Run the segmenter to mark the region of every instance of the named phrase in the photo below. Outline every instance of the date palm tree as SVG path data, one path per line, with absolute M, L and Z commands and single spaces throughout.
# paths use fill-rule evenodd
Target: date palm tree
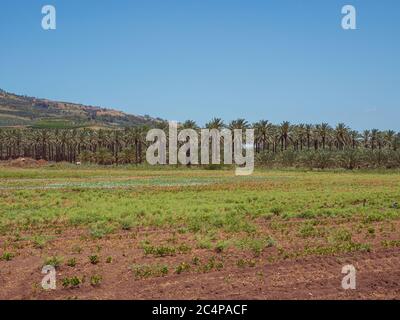
M 184 129 L 189 129 L 198 130 L 199 128 L 195 121 L 191 120 L 186 120 L 183 124 L 182 122 L 181 128 Z
M 351 144 L 353 149 L 355 149 L 358 144 L 359 141 L 358 140 L 360 136 L 360 135 L 357 131 L 353 130 L 352 129 L 349 133 L 349 136 L 351 140 Z
M 361 136 L 363 143 L 364 148 L 369 148 L 370 144 L 370 137 L 371 133 L 370 130 L 364 130 Z
M 335 131 L 335 136 L 337 148 L 340 150 L 343 150 L 346 145 L 348 144 L 349 136 L 349 130 L 347 126 L 343 123 L 340 123 L 336 126 Z
M 270 136 L 271 138 L 272 132 L 272 126 L 269 122 L 268 120 L 261 120 L 253 124 L 253 129 L 255 130 L 255 134 L 256 152 L 265 151 L 265 149 L 269 150 Z
M 289 138 L 290 140 L 291 129 L 290 122 L 286 121 L 280 125 L 280 136 L 279 138 L 281 142 L 281 150 L 287 150 L 288 144 Z
M 212 120 L 207 123 L 206 123 L 205 127 L 208 129 L 215 129 L 220 130 L 225 127 L 225 125 L 222 119 L 218 118 L 213 118 Z
M 391 130 L 387 130 L 389 131 L 385 131 L 383 137 L 384 140 L 386 145 L 387 145 L 389 149 L 392 149 L 395 136 L 395 131 Z
M 134 137 L 135 137 L 134 141 L 134 145 L 136 157 L 136 163 L 142 163 L 143 161 L 143 146 L 146 145 L 146 136 L 148 129 L 148 127 L 144 125 L 145 126 L 139 126 L 134 128 Z
M 306 124 L 305 126 L 305 130 L 307 142 L 307 149 L 310 150 L 311 142 L 311 138 L 313 133 L 313 129 L 314 129 L 313 125 L 309 124 Z
M 328 137 L 330 129 L 331 129 L 328 123 L 322 123 L 318 125 L 317 124 L 316 129 L 317 133 L 321 139 L 322 147 L 324 150 L 326 146 L 326 141 Z
M 6 135 L 5 134 L 5 130 L 1 128 L 0 129 L 0 160 L 1 160 L 5 159 L 3 157 L 3 151 L 5 140 Z
M 373 151 L 376 147 L 377 146 L 380 133 L 381 132 L 377 129 L 372 129 L 371 131 L 370 138 L 371 148 Z
M 248 122 L 244 119 L 243 118 L 239 118 L 239 119 L 234 120 L 229 123 L 228 128 L 233 131 L 233 130 L 238 129 L 242 129 L 242 130 L 246 129 L 250 127 Z

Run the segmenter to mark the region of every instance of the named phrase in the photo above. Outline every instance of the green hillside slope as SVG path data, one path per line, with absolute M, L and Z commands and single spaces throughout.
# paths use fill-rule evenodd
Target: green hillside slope
M 0 127 L 19 126 L 58 128 L 91 127 L 121 127 L 143 125 L 153 125 L 163 120 L 152 118 L 148 116 L 140 116 L 127 114 L 116 110 L 65 102 L 54 101 L 19 95 L 7 92 L 0 89 Z

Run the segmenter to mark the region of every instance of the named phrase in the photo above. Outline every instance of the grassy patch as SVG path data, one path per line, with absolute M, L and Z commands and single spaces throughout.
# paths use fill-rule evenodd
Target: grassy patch
M 164 276 L 168 274 L 169 270 L 167 265 L 158 265 L 160 264 L 154 265 L 150 265 L 144 264 L 140 265 L 138 264 L 134 264 L 136 265 L 132 265 L 130 269 L 131 269 L 133 274 L 136 279 L 139 279 L 153 277 L 159 277 Z

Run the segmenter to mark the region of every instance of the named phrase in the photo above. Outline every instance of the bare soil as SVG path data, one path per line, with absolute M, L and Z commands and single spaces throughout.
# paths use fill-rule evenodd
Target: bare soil
M 53 237 L 41 248 L 25 235 L 21 235 L 18 241 L 5 236 L 0 237 L 0 245 L 5 246 L 13 240 L 15 257 L 8 261 L 0 260 L 0 299 L 400 299 L 400 247 L 380 247 L 380 238 L 374 238 L 375 247 L 369 252 L 357 252 L 326 255 L 280 257 L 277 247 L 266 248 L 259 256 L 236 248 L 230 248 L 220 253 L 212 249 L 198 249 L 191 234 L 178 234 L 170 230 L 147 229 L 123 231 L 95 240 L 89 237 L 84 229 L 65 229 L 54 226 Z M 154 243 L 177 245 L 185 243 L 192 249 L 188 252 L 161 257 L 143 253 L 142 242 L 149 239 Z M 57 269 L 57 289 L 46 291 L 41 288 L 41 281 L 44 276 L 41 271 L 45 258 L 56 255 L 62 258 L 62 262 Z M 342 267 L 347 264 L 353 264 L 356 269 L 356 290 L 344 290 L 341 285 L 343 277 Z M 132 268 L 134 266 L 168 266 L 168 273 L 164 275 L 136 276 Z M 61 279 L 74 276 L 84 280 L 79 286 L 64 288 Z M 91 285 L 90 278 L 94 275 L 101 276 L 101 283 Z M 191 266 L 179 273 L 175 270 L 181 263 Z M 88 258 L 92 255 L 97 255 L 100 261 L 93 265 Z M 76 267 L 67 266 L 67 261 L 72 258 L 76 258 Z M 292 244 L 293 248 L 305 245 L 297 241 Z M 238 261 L 247 262 L 239 266 Z M 112 256 L 112 262 L 106 260 Z M 214 261 L 211 267 L 209 261 Z
M 47 161 L 43 159 L 37 160 L 30 158 L 18 158 L 16 159 L 10 160 L 5 162 L 6 165 L 10 167 L 21 168 L 33 168 L 40 167 L 44 166 L 48 164 L 48 161 Z

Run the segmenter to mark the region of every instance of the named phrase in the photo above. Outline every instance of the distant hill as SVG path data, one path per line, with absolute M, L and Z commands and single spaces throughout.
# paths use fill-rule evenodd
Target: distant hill
M 14 127 L 16 126 L 56 128 L 99 127 L 128 127 L 142 125 L 154 125 L 163 121 L 162 119 L 145 116 L 132 115 L 116 110 L 99 107 L 66 102 L 55 101 L 44 99 L 13 94 L 0 89 L 0 127 Z

